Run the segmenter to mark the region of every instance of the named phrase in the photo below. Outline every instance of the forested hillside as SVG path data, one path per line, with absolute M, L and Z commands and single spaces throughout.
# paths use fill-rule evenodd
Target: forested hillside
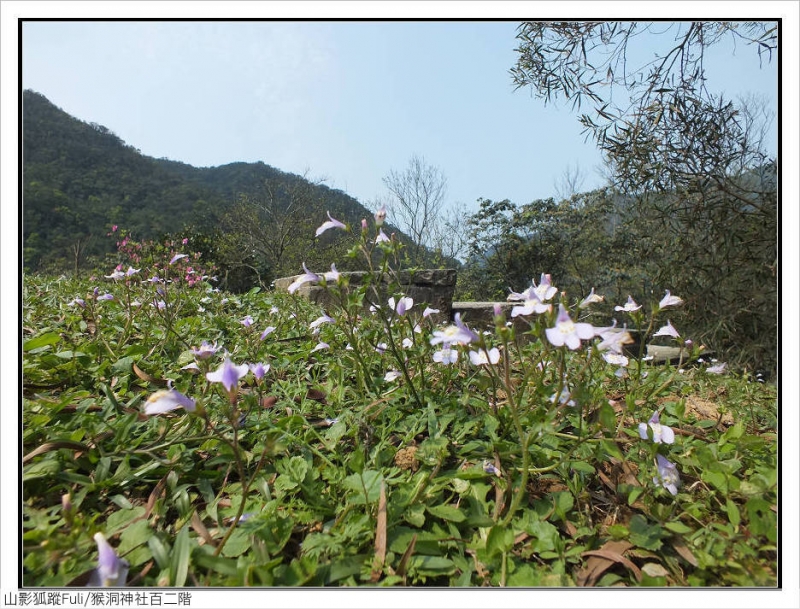
M 148 157 L 126 144 L 107 127 L 75 119 L 33 90 L 23 92 L 23 248 L 24 268 L 29 271 L 80 272 L 101 264 L 105 255 L 115 251 L 115 240 L 107 236 L 112 226 L 117 225 L 138 240 L 157 239 L 167 235 L 192 235 L 214 260 L 237 268 L 245 265 L 256 270 L 263 281 L 280 274 L 298 272 L 303 255 L 314 257 L 309 251 L 314 232 L 307 229 L 328 211 L 345 221 L 357 223 L 371 213 L 355 199 L 342 192 L 261 163 L 233 163 L 219 167 L 199 168 L 173 161 Z M 272 230 L 272 238 L 288 241 L 288 249 L 275 259 L 270 252 L 253 252 L 254 247 L 268 234 Z M 255 275 L 240 280 L 255 281 Z

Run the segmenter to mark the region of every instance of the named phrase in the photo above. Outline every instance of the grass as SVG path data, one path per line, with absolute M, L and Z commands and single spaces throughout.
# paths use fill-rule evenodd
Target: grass
M 631 359 L 624 377 L 587 340 L 576 350 L 550 345 L 544 331 L 555 324 L 555 311 L 530 316 L 530 328 L 522 334 L 500 320 L 472 345 L 460 346 L 457 364 L 435 364 L 429 338 L 445 321 L 423 316 L 421 302 L 401 316 L 365 287 L 348 291 L 344 278 L 328 284 L 341 305 L 327 312 L 335 321 L 310 327 L 323 311 L 289 294 L 258 291 L 235 295 L 213 291 L 211 281 L 186 284 L 180 273 L 170 282 L 143 282 L 145 272 L 117 280 L 25 276 L 23 285 L 22 514 L 23 585 L 30 586 L 84 585 L 98 564 L 94 534 L 101 531 L 129 566 L 128 586 L 777 586 L 777 389 L 736 375 L 709 375 L 696 347 L 690 366 L 657 366 Z M 220 368 L 227 357 L 235 364 L 270 364 L 263 379 L 249 373 L 234 384 L 235 396 L 204 375 Z M 149 398 L 170 388 L 196 401 L 197 409 L 145 415 Z M 638 427 L 655 413 L 676 432 L 673 445 L 640 438 Z M 675 464 L 681 480 L 675 496 L 660 482 L 656 454 Z M 499 351 L 498 364 L 472 365 L 467 351 Z M 209 359 L 198 360 L 192 350 L 205 340 L 219 348 Z M 159 267 L 162 280 L 172 268 L 163 261 Z M 370 300 L 381 306 L 371 314 L 364 305 Z M 114 300 L 97 300 L 108 289 Z

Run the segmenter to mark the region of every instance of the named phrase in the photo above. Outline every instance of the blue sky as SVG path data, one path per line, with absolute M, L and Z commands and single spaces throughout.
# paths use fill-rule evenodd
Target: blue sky
M 285 171 L 317 177 L 367 203 L 387 193 L 381 179 L 392 170 L 403 170 L 414 153 L 440 168 L 448 180 L 448 201 L 475 209 L 478 197 L 524 202 L 555 195 L 558 184 L 567 168 L 580 168 L 584 190 L 603 184 L 601 158 L 592 142 L 586 142 L 576 115 L 567 104 L 546 106 L 524 89 L 515 91 L 509 72 L 516 59 L 516 21 L 448 21 L 166 22 L 160 21 L 71 22 L 25 22 L 22 32 L 22 82 L 80 120 L 102 124 L 145 154 L 207 167 L 239 161 L 261 161 Z M 764 95 L 777 108 L 777 61 L 760 66 L 754 49 L 725 43 L 713 52 L 707 65 L 711 89 L 735 96 L 751 92 Z M 658 47 L 643 39 L 640 55 L 630 59 L 642 62 Z

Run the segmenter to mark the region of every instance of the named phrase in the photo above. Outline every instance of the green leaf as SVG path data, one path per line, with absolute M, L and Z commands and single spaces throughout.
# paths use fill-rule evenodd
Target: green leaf
M 185 525 L 180 531 L 177 536 L 173 547 L 172 558 L 170 566 L 172 577 L 172 585 L 179 588 L 185 584 L 188 572 L 192 547 L 192 541 L 189 536 L 189 526 Z
M 203 552 L 196 552 L 193 558 L 194 563 L 199 566 L 209 569 L 217 573 L 231 577 L 239 577 L 240 571 L 237 562 L 233 559 L 216 556 Z
M 106 520 L 106 528 L 104 532 L 107 538 L 113 535 L 122 529 L 130 525 L 133 521 L 138 519 L 143 516 L 146 510 L 145 506 L 138 506 L 129 510 L 125 509 L 116 511 L 109 515 Z
M 222 550 L 222 554 L 229 558 L 234 558 L 240 556 L 252 547 L 251 533 L 238 526 L 232 533 Z
M 417 504 L 411 506 L 403 512 L 403 519 L 414 527 L 422 527 L 425 522 L 425 505 Z
M 434 516 L 447 521 L 458 522 L 462 522 L 466 520 L 466 516 L 460 509 L 447 505 L 437 505 L 435 506 L 428 506 L 427 511 Z
M 554 525 L 549 522 L 541 520 L 531 520 L 525 527 L 524 531 L 532 536 L 535 540 L 531 547 L 538 553 L 555 550 L 559 535 L 559 531 Z
M 57 460 L 49 459 L 29 464 L 23 468 L 23 482 L 31 481 L 36 479 L 49 477 L 57 473 L 61 470 L 61 465 Z
M 729 441 L 741 438 L 745 431 L 743 421 L 739 421 L 723 433 L 718 442 L 718 445 L 721 447 Z
M 610 432 L 616 432 L 617 419 L 616 414 L 612 406 L 606 401 L 602 403 L 599 409 L 599 419 L 604 429 Z M 604 441 L 610 444 L 610 442 Z M 618 448 L 616 452 L 619 452 Z
M 146 544 L 152 535 L 152 531 L 147 520 L 139 520 L 132 524 L 123 531 L 120 537 L 120 543 L 117 549 L 119 554 L 124 554 L 141 545 Z
M 494 526 L 489 532 L 486 541 L 486 551 L 489 557 L 497 556 L 510 551 L 512 549 L 514 541 L 514 531 L 508 527 Z
M 329 584 L 340 580 L 360 572 L 364 560 L 358 557 L 341 557 L 331 563 L 325 583 Z
M 737 506 L 731 499 L 726 499 L 726 510 L 730 522 L 734 527 L 738 527 L 740 523 L 741 519 L 739 510 Z
M 56 344 L 62 339 L 59 333 L 51 332 L 33 338 L 27 341 L 23 345 L 23 351 L 28 352 L 35 349 Z
M 349 490 L 355 491 L 356 497 L 353 503 L 358 504 L 371 503 L 377 501 L 379 497 L 381 485 L 383 481 L 383 476 L 379 471 L 371 470 L 365 470 L 360 474 L 353 474 L 345 478 L 342 483 L 343 487 Z
M 567 513 L 574 507 L 574 499 L 571 493 L 566 491 L 553 492 L 551 496 L 554 502 L 555 514 L 562 520 L 567 521 Z
M 728 491 L 727 477 L 725 473 L 715 471 L 705 470 L 701 473 L 701 478 L 706 482 L 710 484 L 723 493 L 727 493 Z
M 693 529 L 678 521 L 673 521 L 665 523 L 664 527 L 669 530 L 673 532 L 681 535 L 685 535 L 693 532 Z
M 644 488 L 640 487 L 633 487 L 630 492 L 627 499 L 628 505 L 632 505 L 644 491 Z
M 608 457 L 614 458 L 620 460 L 624 460 L 624 457 L 616 442 L 611 441 L 603 439 L 605 440 L 601 440 L 600 445 L 602 452 Z
M 284 574 L 284 578 L 283 585 L 290 586 L 299 586 L 308 583 L 315 575 L 317 571 L 317 557 L 304 556 L 303 557 L 292 560 Z
M 294 482 L 298 484 L 303 483 L 309 468 L 308 462 L 302 457 L 298 456 L 294 456 L 286 462 L 284 459 L 281 463 L 285 463 L 285 469 L 283 473 L 289 477 Z
M 654 551 L 659 549 L 662 544 L 661 540 L 662 530 L 660 525 L 650 525 L 643 516 L 637 514 L 632 517 L 629 525 L 630 533 L 629 538 L 631 542 L 640 547 Z
M 148 545 L 154 558 L 161 569 L 167 568 L 169 561 L 169 549 L 160 538 L 153 534 L 148 540 Z
M 575 461 L 568 463 L 571 469 L 576 472 L 588 474 L 593 474 L 597 471 L 592 465 L 584 461 Z
M 456 566 L 452 560 L 444 557 L 434 556 L 415 556 L 412 560 L 413 567 L 418 574 L 432 576 L 447 575 L 456 572 Z
M 133 357 L 128 356 L 121 358 L 114 363 L 111 368 L 117 374 L 122 374 L 126 373 L 131 372 L 134 361 Z

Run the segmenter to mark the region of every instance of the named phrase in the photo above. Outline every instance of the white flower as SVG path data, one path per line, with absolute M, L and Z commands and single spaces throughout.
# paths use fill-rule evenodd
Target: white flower
M 615 310 L 617 311 L 632 312 L 637 310 L 641 308 L 641 305 L 638 305 L 629 294 L 626 304 L 623 306 L 615 306 Z
M 347 228 L 345 224 L 333 218 L 328 211 L 327 213 L 329 220 L 325 222 L 317 228 L 315 235 L 317 237 L 327 230 L 331 228 L 336 228 L 345 229 Z
M 328 344 L 323 342 L 319 342 L 311 351 L 311 353 L 329 348 L 331 346 Z
M 666 294 L 662 299 L 659 304 L 660 310 L 669 306 L 678 306 L 683 304 L 683 300 L 676 296 L 672 296 L 669 290 L 666 290 Z
M 391 370 L 385 373 L 384 380 L 387 382 L 392 382 L 401 377 L 402 375 L 399 371 L 393 370 Z
M 579 308 L 584 308 L 592 304 L 601 302 L 604 300 L 604 296 L 596 294 L 593 286 L 589 295 L 579 304 Z
M 457 363 L 458 358 L 459 354 L 457 350 L 445 347 L 433 353 L 433 361 L 446 365 L 454 364 Z
M 576 323 L 571 320 L 563 304 L 559 304 L 559 311 L 554 328 L 546 328 L 546 335 L 551 344 L 557 347 L 565 345 L 572 350 L 579 348 L 581 339 L 585 340 L 593 338 L 595 334 L 595 329 L 591 324 L 585 323 Z
M 430 307 L 426 307 L 426 308 L 423 312 L 422 316 L 425 318 L 433 314 L 439 313 L 441 311 L 438 309 L 434 309 Z
M 174 410 L 178 408 L 183 408 L 192 413 L 196 408 L 194 400 L 173 389 L 157 391 L 149 397 L 145 406 L 144 412 L 148 415 L 160 414 Z
M 675 338 L 679 338 L 679 334 L 677 330 L 673 327 L 669 319 L 667 325 L 660 328 L 657 332 L 653 334 L 654 337 L 661 336 L 669 336 Z
M 469 357 L 472 364 L 475 365 L 497 364 L 500 359 L 500 355 L 499 351 L 496 347 L 489 350 L 487 355 L 487 350 L 473 351 L 469 351 Z
M 659 412 L 656 410 L 651 417 L 648 423 L 639 423 L 639 434 L 642 439 L 648 439 L 648 425 L 652 431 L 653 439 L 653 443 L 661 443 L 670 444 L 674 443 L 675 437 L 674 432 L 669 426 L 659 424 Z

